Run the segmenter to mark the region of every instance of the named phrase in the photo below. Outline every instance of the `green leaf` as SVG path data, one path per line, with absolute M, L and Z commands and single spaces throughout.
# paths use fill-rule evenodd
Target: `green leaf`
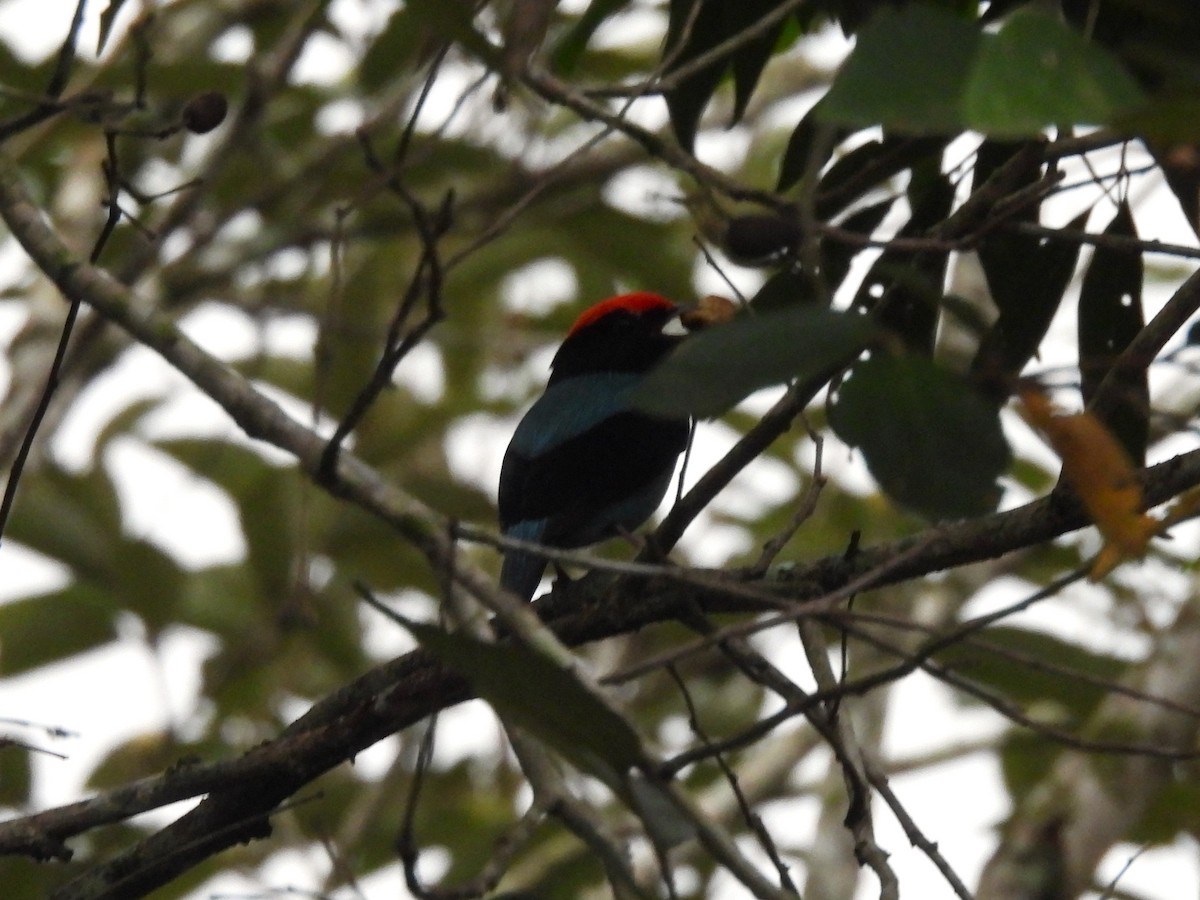
M 999 170 L 1016 158 L 1020 158 L 1022 167 L 1010 182 L 1014 191 L 1033 184 L 1041 177 L 1042 154 L 1031 153 L 1043 143 L 1039 139 L 1025 140 L 1008 140 L 989 138 L 978 145 L 972 170 L 971 191 L 979 189 Z M 1028 204 L 1006 217 L 1007 221 L 1037 221 L 1037 204 Z
M 179 760 L 181 747 L 175 736 L 166 730 L 135 735 L 109 750 L 88 776 L 87 787 L 94 790 L 101 790 L 115 787 L 163 770 Z
M 665 95 L 673 129 L 680 144 L 686 149 L 692 149 L 700 117 L 725 73 L 732 68 L 735 93 L 731 124 L 740 120 L 785 24 L 783 19 L 753 39 L 698 70 Z M 729 38 L 746 30 L 776 8 L 778 0 L 671 0 L 669 8 L 668 33 L 663 57 L 670 62 L 665 71 L 668 75 L 715 48 Z
M 998 21 L 1018 8 L 1032 2 L 1032 0 L 991 0 L 987 8 L 981 15 L 981 21 L 986 24 Z
M 31 780 L 30 751 L 20 746 L 0 746 L 0 807 L 19 808 L 30 802 Z M 33 744 L 38 745 L 36 739 Z
M 854 257 L 867 248 L 862 244 L 838 240 L 832 236 L 822 237 L 820 245 L 821 270 L 826 289 L 833 292 L 841 285 L 848 273 Z M 848 216 L 838 224 L 841 229 L 855 234 L 871 236 L 896 203 L 896 199 L 887 199 L 860 209 Z
M 1083 401 L 1090 403 L 1101 383 L 1113 368 L 1117 358 L 1144 326 L 1142 306 L 1143 260 L 1140 249 L 1098 245 L 1083 279 L 1078 310 L 1078 344 Z M 1117 373 L 1116 401 L 1105 410 L 1104 421 L 1122 443 L 1136 464 L 1143 465 L 1148 434 L 1149 394 L 1146 366 L 1138 366 L 1133 370 L 1125 369 Z M 1115 216 L 1103 233 L 1107 236 L 1136 238 L 1136 227 L 1127 201 L 1122 201 Z
M 1114 123 L 1119 130 L 1150 139 L 1158 145 L 1189 144 L 1200 141 L 1200 89 L 1193 88 L 1189 91 L 1182 91 L 1164 96 L 1154 96 L 1144 104 L 1117 114 Z
M 0 676 L 10 676 L 63 660 L 110 642 L 116 638 L 114 615 L 120 604 L 120 599 L 93 586 L 75 583 L 59 591 L 16 600 L 0 605 Z
M 1086 722 L 1111 692 L 1100 682 L 1116 681 L 1128 667 L 1126 662 L 1114 656 L 1103 654 L 1045 632 L 1010 626 L 993 626 L 980 633 L 974 641 L 952 645 L 934 656 L 939 662 L 959 670 L 972 681 L 993 689 L 1023 707 L 1051 703 L 1060 710 L 1064 718 L 1075 724 Z M 1028 664 L 1025 659 L 1052 661 L 1056 666 L 1074 671 L 1085 677 L 1077 679 L 1063 672 L 1040 669 Z
M 887 248 L 872 266 L 856 294 L 854 304 L 856 308 L 871 310 L 876 322 L 899 337 L 909 351 L 928 356 L 932 354 L 949 255 L 948 250 L 917 252 Z M 937 171 L 923 187 L 916 184 L 918 173 L 932 164 L 928 163 L 915 169 L 910 191 L 911 218 L 898 232 L 899 237 L 914 237 L 922 235 L 948 215 L 954 198 L 955 189 L 947 176 Z
M 486 643 L 462 633 L 449 633 L 432 626 L 404 620 L 403 625 L 427 648 L 449 667 L 466 677 L 478 695 L 491 704 L 502 717 L 530 731 L 582 770 L 612 785 L 644 758 L 639 737 L 626 720 L 584 687 L 573 674 L 543 655 L 524 645 Z
M 163 397 L 148 397 L 136 401 L 115 415 L 101 430 L 97 435 L 94 446 L 97 455 L 106 448 L 115 438 L 126 435 L 131 435 L 144 417 L 159 408 L 163 401 Z
M 962 125 L 995 135 L 1032 135 L 1049 126 L 1093 125 L 1109 123 L 1141 101 L 1141 93 L 1133 79 L 1113 56 L 1063 23 L 1059 18 L 1032 8 L 1020 10 L 1009 18 L 999 33 L 984 39 L 965 92 Z
M 1111 123 L 1138 105 L 1143 97 L 1135 82 L 1114 57 L 1049 14 L 1023 9 L 1012 15 L 998 34 L 983 34 L 972 20 L 920 4 L 911 4 L 900 10 L 886 7 L 867 24 L 824 99 L 822 115 L 829 122 L 863 127 L 874 124 L 918 134 L 950 134 L 969 128 L 991 134 L 1012 136 L 1033 135 L 1050 126 Z
M 720 0 L 709 2 L 702 0 L 670 0 L 667 38 L 664 49 L 664 57 L 674 60 L 667 70 L 667 75 L 714 47 L 724 39 L 724 20 Z M 665 98 L 673 130 L 680 145 L 689 151 L 693 146 L 700 117 L 717 87 L 727 64 L 727 60 L 721 60 L 702 68 L 665 94 Z M 695 13 L 697 3 L 702 4 Z
M 790 266 L 767 279 L 750 301 L 751 308 L 760 314 L 791 308 L 799 304 L 811 303 L 818 299 L 811 280 L 800 266 Z
M 1125 838 L 1138 844 L 1163 845 L 1171 844 L 1181 833 L 1194 835 L 1200 831 L 1200 785 L 1194 779 L 1180 777 L 1165 785 L 1154 797 L 1137 825 Z
M 639 817 L 653 836 L 655 843 L 660 847 L 671 848 L 679 845 L 695 836 L 696 830 L 692 822 L 683 815 L 674 801 L 662 787 L 638 773 L 633 773 L 626 783 L 632 804 L 637 810 Z
M 441 39 L 456 43 L 463 49 L 483 62 L 491 69 L 499 68 L 499 50 L 476 28 L 474 5 L 464 0 L 407 0 L 404 10 L 412 16 L 414 23 L 427 28 Z
M 482 772 L 478 759 L 469 757 L 444 770 L 440 767 L 428 773 L 422 793 L 423 801 L 415 811 L 415 831 L 423 845 L 440 845 L 452 849 L 452 862 L 440 880 L 442 884 L 459 884 L 477 876 L 491 861 L 496 842 L 512 827 L 512 772 L 503 766 L 489 767 L 491 772 Z M 396 804 L 385 804 L 373 816 L 370 832 L 384 832 L 371 837 L 375 866 L 382 867 L 395 862 L 395 836 L 402 828 L 405 811 Z M 321 804 L 309 804 L 313 821 L 313 835 L 327 833 L 329 818 Z M 362 783 L 347 784 L 346 797 L 347 813 L 351 815 L 361 802 Z M 478 835 L 481 840 L 463 840 L 464 835 Z M 492 900 L 497 896 L 490 892 L 486 896 Z
M 1061 851 L 1061 818 L 1056 815 L 1051 804 L 1043 801 L 1036 807 L 1045 811 L 1038 821 L 1029 825 L 1031 836 L 1020 857 L 1021 889 L 1027 897 L 1058 898 L 1069 896 L 1063 855 Z M 1029 730 L 1015 728 L 1008 731 L 1001 742 L 999 760 L 1005 785 L 1016 806 L 1045 784 L 1047 777 L 1062 752 L 1061 745 Z M 1101 758 L 1098 753 L 1092 759 Z
M 820 101 L 803 116 L 790 136 L 780 163 L 780 169 L 776 187 L 776 191 L 783 191 L 795 186 L 810 167 L 815 171 L 819 171 L 831 155 L 835 147 L 853 131 L 847 128 L 839 128 L 820 121 Z
M 940 157 L 947 141 L 940 137 L 914 137 L 890 135 L 880 141 L 872 140 L 850 151 L 833 163 L 823 175 L 817 192 L 815 210 L 818 219 L 829 220 L 872 189 L 908 169 L 918 167 Z
M 244 564 L 214 566 L 188 573 L 176 612 L 176 620 L 209 631 L 223 639 L 229 639 L 253 629 L 264 627 L 266 611 L 252 574 Z
M 804 304 L 826 301 L 840 286 L 848 273 L 854 257 L 867 248 L 864 244 L 825 235 L 819 241 L 820 270 L 820 285 L 815 284 L 815 279 L 796 262 L 770 276 L 750 301 L 751 308 L 760 314 Z M 840 228 L 858 235 L 870 236 L 895 204 L 893 198 L 860 209 L 839 223 Z
M 1156 153 L 1156 158 L 1168 187 L 1175 196 L 1186 220 L 1196 234 L 1200 236 L 1200 169 L 1191 153 L 1178 154 L 1169 151 Z M 1192 145 L 1200 141 L 1200 129 L 1195 124 L 1200 117 L 1200 96 L 1196 96 L 1191 105 L 1192 136 L 1174 141 L 1163 140 L 1163 145 L 1177 144 Z M 1137 131 L 1153 152 L 1155 146 L 1151 141 L 1148 131 Z
M 980 388 L 1000 404 L 1011 394 L 1017 376 L 1037 351 L 1064 296 L 1076 266 L 1081 245 L 1074 241 L 1056 240 L 999 229 L 983 237 L 977 253 L 999 315 L 994 323 L 984 332 L 970 370 Z M 1013 186 L 1016 191 L 1041 179 L 1040 155 L 1028 155 L 1029 142 L 986 141 L 978 149 L 973 174 L 973 188 L 981 186 L 1000 168 L 1018 157 L 1028 161 Z M 1040 205 L 1031 204 L 1014 215 L 1015 222 L 1038 222 Z M 1083 229 L 1089 216 L 1087 210 L 1066 226 L 1074 230 Z
M 830 412 L 830 424 L 846 444 L 860 448 L 871 472 L 886 493 L 901 504 L 931 519 L 961 518 L 994 510 L 1000 495 L 995 479 L 1006 470 L 1011 455 L 1001 430 L 997 408 L 977 395 L 963 378 L 919 356 L 896 357 L 876 355 L 856 366 L 840 389 Z
M 210 480 L 225 490 L 236 505 L 247 547 L 247 563 L 258 579 L 261 597 L 282 597 L 291 589 L 293 554 L 300 527 L 294 512 L 301 492 L 299 475 L 292 469 L 272 465 L 252 450 L 215 440 L 189 438 L 158 441 L 154 445 L 199 475 Z
M 822 116 L 831 123 L 864 127 L 879 124 L 914 133 L 958 132 L 962 126 L 962 98 L 983 39 L 975 23 L 956 15 L 921 4 L 911 4 L 900 10 L 887 6 L 860 31 L 856 46 L 840 69 L 822 104 Z
M 593 0 L 580 17 L 555 44 L 550 54 L 551 67 L 557 74 L 569 76 L 573 73 L 591 38 L 600 25 L 618 11 L 629 5 L 630 0 Z
M 971 366 L 972 374 L 987 393 L 1000 403 L 1011 393 L 1014 380 L 1037 351 L 1064 297 L 1076 267 L 1081 245 L 1071 241 L 1046 239 L 1000 231 L 988 236 L 979 248 L 979 258 L 999 316 L 984 335 Z M 1085 211 L 1066 226 L 1071 230 L 1081 230 L 1086 224 L 1090 211 Z
M 179 606 L 188 577 L 174 558 L 149 542 L 141 539 L 125 538 L 115 548 L 113 559 L 113 592 L 119 599 L 122 607 L 137 613 L 152 631 L 161 630 L 177 620 L 180 611 Z
M 790 380 L 821 377 L 852 360 L 869 340 L 875 328 L 865 317 L 810 307 L 800 307 L 749 317 L 711 329 L 688 339 L 642 381 L 630 401 L 644 411 L 667 417 L 716 417 L 758 389 Z
M 5 535 L 69 567 L 76 576 L 106 582 L 113 573 L 113 557 L 121 537 L 121 521 L 119 503 L 114 487 L 104 467 L 100 464 L 81 474 L 71 473 L 48 461 L 40 468 L 23 476 Z
M 393 12 L 383 30 L 370 44 L 356 70 L 358 78 L 364 88 L 371 90 L 377 90 L 393 81 L 400 72 L 413 70 L 418 64 L 413 58 L 420 48 L 425 36 L 422 29 L 416 26 L 409 8 L 405 6 Z
M 738 49 L 732 56 L 735 98 L 730 122 L 731 126 L 741 120 L 761 75 L 784 28 L 784 20 L 782 19 L 756 38 Z M 778 0 L 724 0 L 725 24 L 723 39 L 739 34 L 773 11 L 778 4 Z
M 111 32 L 111 30 L 116 18 L 124 4 L 126 0 L 111 0 L 101 14 L 99 20 L 99 33 L 96 54 L 102 54 Z

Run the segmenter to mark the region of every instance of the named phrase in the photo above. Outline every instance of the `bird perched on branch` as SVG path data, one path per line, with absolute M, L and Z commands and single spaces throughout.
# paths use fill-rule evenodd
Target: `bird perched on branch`
M 637 527 L 653 513 L 666 493 L 679 455 L 688 441 L 689 420 L 660 418 L 632 408 L 628 397 L 646 373 L 691 331 L 732 316 L 732 303 L 711 297 L 698 307 L 682 307 L 656 294 L 642 292 L 620 295 L 594 305 L 579 316 L 554 357 L 547 388 L 518 424 L 505 455 L 499 483 L 499 517 L 503 535 L 560 548 L 578 548 Z M 532 598 L 547 562 L 533 553 L 512 550 L 505 552 L 500 585 L 524 598 Z

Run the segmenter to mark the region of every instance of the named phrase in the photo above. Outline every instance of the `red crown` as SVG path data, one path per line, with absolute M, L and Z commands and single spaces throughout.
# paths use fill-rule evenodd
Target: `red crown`
M 623 310 L 638 314 L 655 309 L 675 309 L 675 304 L 660 295 L 649 292 L 637 292 L 615 296 L 598 303 L 584 311 L 575 322 L 568 333 L 569 337 L 612 312 Z

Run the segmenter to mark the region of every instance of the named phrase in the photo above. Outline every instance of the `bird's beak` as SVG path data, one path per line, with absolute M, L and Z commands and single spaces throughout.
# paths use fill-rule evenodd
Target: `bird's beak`
M 733 301 L 718 295 L 707 295 L 694 306 L 683 309 L 678 316 L 679 322 L 688 333 L 702 330 L 710 326 L 724 323 L 733 319 L 737 312 L 737 305 Z

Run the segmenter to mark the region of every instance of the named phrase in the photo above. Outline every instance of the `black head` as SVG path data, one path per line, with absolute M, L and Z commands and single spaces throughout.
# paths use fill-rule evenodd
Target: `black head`
M 588 309 L 579 317 L 554 357 L 550 383 L 577 375 L 601 372 L 644 372 L 650 369 L 686 335 L 687 331 L 679 320 L 680 308 L 659 295 L 643 292 L 622 295 L 606 300 Z

